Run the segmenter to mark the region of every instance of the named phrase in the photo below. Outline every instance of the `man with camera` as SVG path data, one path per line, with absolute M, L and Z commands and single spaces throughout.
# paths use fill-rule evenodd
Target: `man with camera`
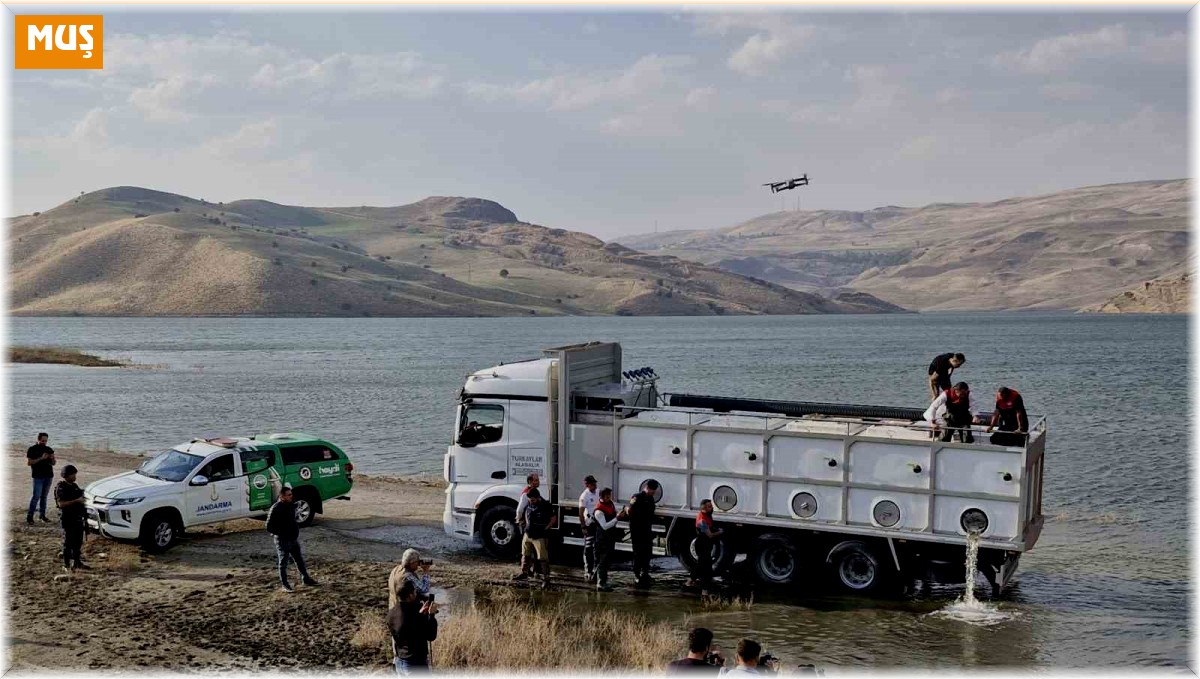
M 399 603 L 388 612 L 387 623 L 391 635 L 396 669 L 397 673 L 404 676 L 430 673 L 429 652 L 429 644 L 437 638 L 437 623 L 436 616 L 438 608 L 431 595 L 424 599 L 419 598 L 412 581 L 405 580 L 398 591 Z
M 431 584 L 429 572 L 433 564 L 432 560 L 424 559 L 416 549 L 410 548 L 404 551 L 401 558 L 401 563 L 392 570 L 389 576 L 389 608 L 395 607 L 399 600 L 399 591 L 405 581 L 412 582 L 419 598 L 429 597 Z
M 671 662 L 667 665 L 666 674 L 671 675 L 703 674 L 716 675 L 724 665 L 724 659 L 719 650 L 712 646 L 713 636 L 711 631 L 705 628 L 693 628 L 689 634 L 689 652 L 686 657 Z
M 739 642 L 735 656 L 736 664 L 735 668 L 723 668 L 719 671 L 721 676 L 728 676 L 757 675 L 765 673 L 778 673 L 779 660 L 771 655 L 762 653 L 761 645 L 752 639 L 744 638 Z

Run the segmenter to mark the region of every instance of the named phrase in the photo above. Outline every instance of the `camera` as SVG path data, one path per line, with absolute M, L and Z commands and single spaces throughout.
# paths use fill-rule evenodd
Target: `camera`
M 765 651 L 760 654 L 758 662 L 758 667 L 761 673 L 778 674 L 781 664 L 779 658 Z
M 724 665 L 724 661 L 719 652 L 708 652 L 704 658 L 704 662 L 709 665 L 720 667 Z
M 432 559 L 420 559 L 419 562 L 420 566 L 425 567 L 431 567 L 434 563 Z

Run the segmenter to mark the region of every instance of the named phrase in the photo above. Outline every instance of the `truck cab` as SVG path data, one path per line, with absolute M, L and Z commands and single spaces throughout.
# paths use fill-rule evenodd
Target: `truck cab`
M 135 470 L 102 479 L 86 486 L 84 496 L 89 528 L 107 537 L 140 541 L 148 550 L 166 551 L 187 528 L 229 520 L 264 516 L 285 485 L 293 488 L 297 521 L 302 525 L 309 525 L 326 500 L 347 495 L 352 487 L 352 464 L 340 447 L 306 434 L 277 433 L 241 438 L 194 439 L 149 457 Z

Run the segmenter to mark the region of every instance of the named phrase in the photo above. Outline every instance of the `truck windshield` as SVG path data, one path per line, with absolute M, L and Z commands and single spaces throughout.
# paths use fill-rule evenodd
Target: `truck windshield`
M 158 454 L 142 463 L 136 473 L 153 478 L 175 482 L 182 481 L 204 458 L 200 456 L 189 454 L 174 450 L 169 450 Z

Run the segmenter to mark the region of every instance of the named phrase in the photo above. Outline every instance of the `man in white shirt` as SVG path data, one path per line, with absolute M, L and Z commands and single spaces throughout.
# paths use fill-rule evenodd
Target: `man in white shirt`
M 583 557 L 586 583 L 593 583 L 596 579 L 596 531 L 592 530 L 593 516 L 599 497 L 597 490 L 597 481 L 594 476 L 588 475 L 584 480 L 585 489 L 579 497 L 579 509 L 581 528 L 584 539 Z
M 761 647 L 759 643 L 751 639 L 743 639 L 739 642 L 736 653 L 736 668 L 722 668 L 719 676 L 730 676 L 759 675 L 758 666 L 758 661 L 761 654 Z

